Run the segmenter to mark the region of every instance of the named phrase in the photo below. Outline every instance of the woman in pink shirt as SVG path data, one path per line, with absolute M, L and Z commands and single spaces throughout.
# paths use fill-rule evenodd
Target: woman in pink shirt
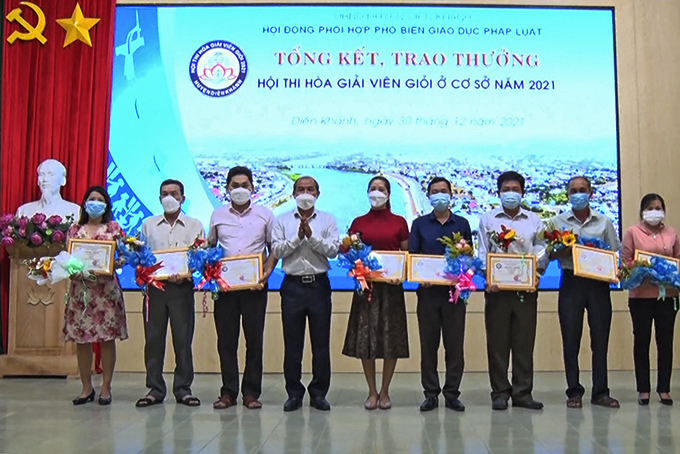
M 658 355 L 658 373 L 656 390 L 663 405 L 673 405 L 670 393 L 670 384 L 672 368 L 673 338 L 678 289 L 667 288 L 665 298 L 659 300 L 659 288 L 645 281 L 640 287 L 630 290 L 629 295 L 629 307 L 632 319 L 634 340 L 634 359 L 639 405 L 648 405 L 651 391 L 649 350 L 652 326 L 654 322 Z M 665 203 L 660 195 L 652 193 L 644 196 L 641 201 L 640 212 L 640 223 L 627 229 L 623 237 L 623 245 L 620 255 L 622 263 L 630 264 L 634 259 L 637 250 L 680 259 L 680 242 L 674 229 L 664 224 L 665 210 Z

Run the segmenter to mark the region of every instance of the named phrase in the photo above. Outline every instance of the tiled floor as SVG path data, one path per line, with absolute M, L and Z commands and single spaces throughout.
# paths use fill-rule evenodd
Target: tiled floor
M 0 379 L 0 453 L 217 453 L 456 453 L 680 453 L 680 421 L 677 409 L 662 406 L 654 398 L 649 407 L 638 407 L 631 372 L 610 373 L 612 394 L 621 400 L 622 408 L 618 410 L 594 408 L 587 403 L 582 410 L 567 410 L 564 405 L 564 379 L 561 373 L 537 373 L 534 397 L 546 403 L 546 408 L 539 412 L 512 408 L 505 412 L 491 411 L 487 377 L 483 374 L 465 374 L 462 399 L 468 410 L 461 414 L 442 408 L 422 415 L 417 408 L 422 398 L 418 374 L 396 374 L 391 395 L 394 407 L 388 411 L 365 411 L 362 407 L 366 394 L 363 376 L 356 374 L 335 374 L 328 398 L 333 407 L 328 414 L 310 409 L 306 400 L 303 409 L 293 413 L 282 413 L 285 396 L 282 376 L 265 375 L 264 409 L 257 411 L 246 410 L 242 405 L 221 411 L 212 410 L 211 404 L 217 394 L 220 378 L 216 375 L 198 375 L 193 389 L 204 405 L 194 409 L 178 405 L 168 398 L 164 404 L 147 409 L 136 409 L 133 402 L 144 394 L 144 377 L 140 374 L 117 374 L 114 379 L 113 405 L 100 408 L 96 403 L 74 408 L 69 401 L 80 392 L 79 381 L 50 379 Z M 680 379 L 675 378 L 673 388 L 678 389 Z M 584 373 L 584 382 L 588 383 L 589 375 Z

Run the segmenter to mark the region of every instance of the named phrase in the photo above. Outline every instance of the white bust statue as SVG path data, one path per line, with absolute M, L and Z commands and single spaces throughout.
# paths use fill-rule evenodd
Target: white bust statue
M 37 169 L 38 177 L 38 182 L 42 195 L 40 200 L 24 204 L 19 207 L 17 211 L 17 216 L 26 216 L 31 217 L 37 213 L 42 213 L 49 217 L 52 215 L 59 215 L 65 218 L 69 215 L 73 216 L 76 222 L 80 215 L 80 205 L 67 201 L 62 198 L 60 193 L 61 187 L 65 185 L 66 181 L 66 169 L 62 163 L 53 159 L 47 159 L 40 164 Z

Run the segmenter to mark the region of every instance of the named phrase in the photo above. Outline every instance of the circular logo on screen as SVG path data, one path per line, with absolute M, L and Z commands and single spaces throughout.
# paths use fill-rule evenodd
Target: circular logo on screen
M 196 51 L 191 58 L 189 72 L 192 83 L 201 93 L 213 97 L 222 97 L 230 95 L 240 88 L 247 76 L 247 61 L 242 51 L 235 44 L 222 40 L 215 40 L 205 44 Z

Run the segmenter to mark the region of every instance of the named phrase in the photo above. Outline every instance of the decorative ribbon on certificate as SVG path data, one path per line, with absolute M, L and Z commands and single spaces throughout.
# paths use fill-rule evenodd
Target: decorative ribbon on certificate
M 202 279 L 196 287 L 196 289 L 201 290 L 206 285 L 208 285 L 209 289 L 213 295 L 213 299 L 216 300 L 218 291 L 226 291 L 231 287 L 228 283 L 221 275 L 222 263 L 219 261 L 213 264 L 206 263 L 204 267 Z M 203 317 L 204 319 L 207 315 L 208 310 L 207 299 L 207 294 L 204 294 L 202 301 Z
M 449 291 L 449 302 L 457 304 L 459 297 L 463 294 L 467 294 L 469 297 L 469 293 L 478 289 L 472 280 L 472 278 L 475 274 L 474 270 L 468 268 L 468 271 L 459 275 L 454 275 L 450 273 L 445 273 L 446 278 L 452 281 Z M 457 281 L 454 287 L 453 281 Z
M 152 286 L 162 291 L 165 291 L 164 287 L 164 283 L 160 282 L 153 277 L 154 273 L 164 266 L 161 261 L 151 266 L 143 266 L 139 265 L 135 268 L 136 280 L 136 284 L 141 288 L 144 295 L 144 300 L 146 312 L 145 322 L 148 322 L 149 314 L 149 304 L 148 287 Z
M 368 267 L 364 266 L 363 262 L 359 259 L 357 259 L 354 264 L 354 268 L 348 272 L 348 276 L 354 278 L 360 287 L 362 291 L 367 291 L 367 300 L 370 301 L 371 299 L 371 293 L 372 289 L 370 283 L 367 279 L 373 277 L 378 277 L 382 276 L 382 273 L 378 271 L 371 271 Z

